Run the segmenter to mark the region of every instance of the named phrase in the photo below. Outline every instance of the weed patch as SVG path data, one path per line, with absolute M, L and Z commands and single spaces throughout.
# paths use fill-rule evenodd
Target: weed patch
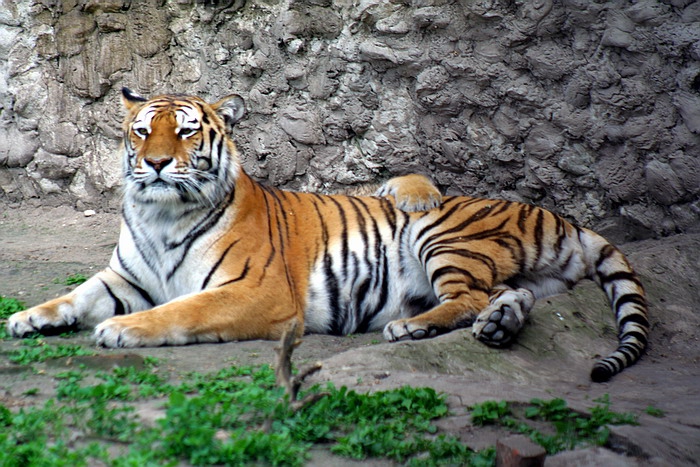
M 565 400 L 557 398 L 550 400 L 532 399 L 527 406 L 513 406 L 504 401 L 487 401 L 472 407 L 472 422 L 477 425 L 497 424 L 528 436 L 535 442 L 545 448 L 549 455 L 565 450 L 569 450 L 581 445 L 593 445 L 602 446 L 606 444 L 610 433 L 608 425 L 637 424 L 637 417 L 629 413 L 618 413 L 611 410 L 608 394 L 594 401 L 598 404 L 592 408 L 590 414 L 579 413 L 569 408 Z M 541 428 L 535 427 L 534 421 Z
M 22 340 L 22 347 L 11 351 L 9 355 L 9 360 L 14 363 L 22 365 L 26 364 L 42 362 L 51 359 L 76 356 L 81 356 L 94 355 L 94 352 L 77 345 L 53 345 L 46 343 L 46 341 L 40 338 L 29 338 Z
M 171 384 L 152 362 L 145 370 L 117 368 L 110 372 L 89 373 L 85 368 L 55 374 L 57 396 L 40 407 L 23 408 L 16 412 L 0 406 L 0 465 L 91 465 L 95 463 L 110 465 L 167 465 L 183 460 L 194 465 L 246 465 L 252 463 L 279 465 L 304 465 L 312 446 L 325 448 L 335 455 L 357 459 L 385 458 L 414 465 L 432 465 L 446 462 L 464 465 L 491 465 L 494 452 L 475 453 L 452 436 L 437 435 L 433 421 L 449 413 L 444 397 L 429 388 L 404 388 L 367 394 L 329 385 L 312 387 L 302 392 L 302 396 L 323 390 L 328 394 L 313 404 L 293 410 L 283 388 L 277 386 L 273 369 L 269 367 L 233 367 L 209 374 L 189 374 L 178 384 Z M 162 416 L 151 423 L 140 423 L 132 402 L 152 398 L 163 400 Z
M 14 298 L 10 298 L 2 296 L 0 296 L 0 319 L 6 319 L 13 314 L 20 311 L 22 311 L 27 308 L 24 303 Z
M 68 275 L 64 278 L 60 278 L 54 279 L 54 283 L 68 286 L 79 285 L 87 281 L 89 277 L 81 273 L 77 273 Z

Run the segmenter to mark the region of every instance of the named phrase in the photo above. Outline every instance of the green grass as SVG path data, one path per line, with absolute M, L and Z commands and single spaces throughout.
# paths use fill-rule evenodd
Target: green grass
M 598 403 L 591 410 L 590 414 L 583 414 L 570 409 L 565 400 L 557 398 L 550 400 L 532 399 L 526 407 L 514 407 L 504 401 L 487 401 L 472 407 L 472 422 L 476 425 L 496 424 L 528 436 L 535 442 L 545 448 L 550 455 L 565 450 L 569 450 L 581 445 L 593 445 L 602 446 L 606 444 L 610 434 L 608 425 L 637 424 L 637 417 L 629 413 L 618 413 L 611 410 L 608 394 L 594 401 Z M 532 421 L 544 426 L 545 430 L 534 427 Z
M 76 273 L 68 275 L 64 278 L 56 278 L 53 282 L 58 284 L 67 285 L 65 286 L 79 285 L 87 281 L 89 277 L 81 273 Z
M 458 464 L 463 465 L 493 465 L 493 449 L 477 454 L 453 437 L 438 433 L 432 421 L 449 413 L 444 396 L 429 388 L 404 388 L 367 394 L 329 385 L 312 387 L 306 392 L 327 391 L 328 395 L 312 405 L 293 412 L 280 387 L 275 384 L 274 371 L 268 367 L 232 367 L 210 374 L 193 373 L 182 382 L 173 386 L 151 361 L 145 369 L 117 368 L 110 372 L 90 372 L 84 369 L 67 371 L 56 375 L 56 396 L 40 407 L 25 407 L 13 412 L 0 405 L 0 465 L 91 465 L 97 463 L 108 465 L 168 465 L 182 461 L 197 465 L 247 465 L 253 463 L 277 465 L 302 465 L 308 460 L 310 447 L 317 446 L 328 450 L 334 455 L 356 459 L 383 458 L 414 465 Z M 150 424 L 138 423 L 134 400 L 163 400 L 163 416 Z
M 665 416 L 665 412 L 664 411 L 651 405 L 646 407 L 645 412 L 646 413 L 651 416 L 659 418 L 663 418 Z
M 360 460 L 379 458 L 409 465 L 455 465 L 492 466 L 495 462 L 495 448 L 476 453 L 453 436 L 438 432 L 434 421 L 449 414 L 445 396 L 429 388 L 408 387 L 365 394 L 331 384 L 309 388 L 300 396 L 324 390 L 329 395 L 296 411 L 291 409 L 283 390 L 276 385 L 273 369 L 267 366 L 234 366 L 212 373 L 191 373 L 174 384 L 155 359 L 145 359 L 145 368 L 124 367 L 106 371 L 91 371 L 81 367 L 53 375 L 55 396 L 41 405 L 11 410 L 0 405 L 0 465 L 56 465 L 161 466 L 184 462 L 194 465 L 305 465 L 312 447 L 326 450 L 336 456 Z M 551 453 L 585 444 L 605 445 L 611 424 L 635 423 L 635 416 L 613 412 L 606 395 L 586 414 L 571 410 L 562 399 L 542 400 L 534 399 L 528 404 L 511 404 L 505 401 L 488 401 L 470 408 L 474 425 L 500 425 L 504 430 L 524 433 Z M 137 402 L 154 401 L 161 409 L 161 416 L 154 421 L 142 424 L 136 414 Z M 26 348 L 47 347 L 39 338 Z M 24 397 L 33 397 L 38 391 L 30 389 Z
M 41 362 L 51 359 L 78 356 L 94 355 L 94 352 L 77 345 L 53 345 L 49 344 L 43 339 L 39 337 L 27 338 L 22 340 L 22 347 L 10 351 L 8 357 L 11 362 L 22 365 Z
M 0 295 L 0 320 L 4 320 L 8 318 L 13 314 L 17 312 L 27 309 L 24 303 L 14 298 L 5 297 Z M 4 324 L 5 323 L 0 323 L 0 340 L 9 338 L 10 337 Z
M 25 304 L 17 299 L 0 296 L 0 319 L 6 319 L 13 314 L 17 312 L 22 311 L 26 308 Z

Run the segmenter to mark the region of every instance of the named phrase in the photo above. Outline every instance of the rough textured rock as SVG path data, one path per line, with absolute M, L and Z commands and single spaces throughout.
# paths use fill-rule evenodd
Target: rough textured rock
M 417 170 L 431 176 L 447 192 L 499 197 L 541 204 L 617 240 L 688 231 L 699 224 L 700 80 L 700 10 L 695 2 L 662 0 L 589 2 L 576 0 L 522 2 L 392 1 L 195 2 L 186 0 L 110 1 L 71 0 L 55 1 L 0 1 L 0 199 L 6 204 L 70 204 L 80 208 L 117 209 L 119 184 L 120 88 L 126 86 L 146 95 L 168 92 L 197 93 L 213 101 L 235 91 L 246 99 L 250 114 L 235 132 L 248 171 L 260 180 L 297 190 L 332 190 Z

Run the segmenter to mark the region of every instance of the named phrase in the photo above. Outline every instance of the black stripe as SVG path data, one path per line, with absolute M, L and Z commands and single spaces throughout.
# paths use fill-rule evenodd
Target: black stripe
M 525 268 L 526 254 L 522 239 L 515 237 L 503 235 L 502 237 L 493 239 L 494 243 L 509 251 L 513 259 L 518 265 L 518 271 L 524 271 Z
M 335 335 L 342 335 L 342 330 L 344 322 L 344 318 L 341 316 L 340 297 L 338 280 L 333 271 L 333 263 L 332 259 L 327 250 L 324 256 L 324 268 L 326 290 L 329 297 L 329 304 L 331 316 L 331 325 L 329 331 L 330 334 Z
M 126 310 L 124 304 L 113 292 L 106 282 L 105 280 L 99 279 L 105 288 L 108 294 L 115 304 L 114 315 L 122 315 L 126 314 Z
M 405 218 L 408 217 L 407 213 L 401 211 L 397 211 L 387 198 L 379 198 L 378 201 L 381 209 L 393 235 L 395 235 L 397 226 L 397 213 L 403 214 Z
M 247 258 L 242 271 L 237 277 L 226 281 L 222 283 L 215 286 L 216 287 L 222 287 L 242 280 L 246 278 L 250 270 L 250 258 Z
M 495 241 L 498 237 L 507 237 L 508 234 L 501 232 L 503 228 L 509 220 L 507 218 L 502 221 L 494 228 L 481 230 L 470 235 L 464 235 L 462 230 L 466 225 L 454 228 L 434 234 L 425 240 L 418 249 L 418 256 L 422 259 L 425 253 L 425 249 L 437 244 L 441 245 L 455 243 L 464 243 L 476 240 L 491 239 Z M 454 233 L 458 233 L 463 234 L 456 237 L 447 239 L 441 238 Z M 464 223 L 468 224 L 469 222 Z
M 544 225 L 544 211 L 541 209 L 537 209 L 537 212 L 534 230 L 534 239 L 535 253 L 533 259 L 532 268 L 534 268 L 538 265 L 541 258 L 543 247 Z
M 241 240 L 237 239 L 228 246 L 224 251 L 216 262 L 210 269 L 208 273 L 202 283 L 200 289 L 205 289 L 207 286 L 212 276 L 219 267 L 228 253 L 231 249 L 233 247 Z
M 268 189 L 266 186 L 257 184 L 257 187 L 259 187 L 263 193 L 262 197 L 265 203 L 266 217 L 268 221 L 268 243 L 270 247 L 270 252 L 266 261 L 263 267 L 261 279 L 266 275 L 267 269 L 272 263 L 277 253 L 275 245 L 273 241 L 271 209 L 267 196 L 265 194 Z
M 368 331 L 371 321 L 374 316 L 374 310 L 364 310 L 364 302 L 369 296 L 370 280 L 366 279 L 356 289 L 355 300 L 358 304 L 358 310 L 364 311 L 361 316 L 361 320 L 357 325 L 355 332 L 360 333 L 365 333 Z
M 624 362 L 618 357 L 614 355 L 605 358 L 605 360 L 610 364 L 613 369 L 614 367 L 614 371 L 617 372 L 621 370 L 626 367 L 625 362 Z
M 528 219 L 533 208 L 532 206 L 526 204 L 522 204 L 519 209 L 517 225 L 521 233 L 525 233 L 527 229 L 526 223 Z
M 152 307 L 156 305 L 156 301 L 152 298 L 148 292 L 139 286 L 129 281 L 122 276 L 120 275 L 125 281 L 128 285 L 135 289 L 144 300 Z
M 490 215 L 494 205 L 489 204 L 484 206 L 470 216 L 459 224 L 446 230 L 444 230 L 433 236 L 430 238 L 437 238 L 438 235 L 443 237 L 457 232 L 462 233 L 467 226 L 480 220 Z M 426 229 L 441 225 L 446 216 L 442 216 L 439 220 L 430 225 L 425 227 L 417 238 L 421 238 L 422 234 Z M 507 219 L 501 223 L 501 226 L 505 224 Z M 460 206 L 456 205 L 455 208 Z M 452 210 L 448 211 L 452 213 Z
M 615 247 L 610 244 L 606 244 L 606 245 L 602 247 L 595 265 L 596 271 L 598 271 L 603 262 L 609 258 L 618 251 Z
M 561 252 L 563 243 L 566 237 L 566 231 L 564 221 L 562 218 L 557 215 L 553 215 L 555 222 L 556 226 L 557 240 L 554 246 L 555 253 L 558 257 Z
M 333 197 L 329 197 L 329 199 L 335 206 L 340 219 L 341 229 L 340 233 L 341 235 L 341 253 L 342 261 L 341 268 L 343 277 L 348 277 L 349 248 L 347 216 L 344 209 L 340 203 Z
M 642 285 L 634 272 L 630 271 L 617 271 L 608 275 L 598 272 L 598 276 L 602 286 L 603 285 L 611 282 L 625 280 L 633 282 L 637 285 L 641 287 Z
M 151 297 L 149 293 L 142 288 L 126 278 L 122 275 L 112 269 L 113 268 L 106 268 L 110 270 L 117 275 L 123 280 L 131 287 L 136 290 L 143 299 L 152 307 L 156 304 L 155 300 Z M 123 263 L 118 250 L 117 256 L 121 264 Z M 125 268 L 126 272 L 128 272 L 133 278 L 137 279 L 129 270 Z M 122 264 L 122 268 L 126 265 Z
M 629 294 L 624 294 L 616 298 L 615 303 L 615 307 L 618 311 L 624 305 L 628 303 L 632 303 L 637 305 L 646 311 L 647 305 L 646 299 L 638 293 L 627 293 Z
M 482 280 L 478 279 L 470 272 L 461 268 L 453 266 L 445 266 L 435 270 L 431 276 L 430 281 L 434 287 L 436 282 L 442 276 L 450 274 L 457 274 L 469 279 L 465 283 L 469 288 L 486 292 L 491 288 Z
M 508 201 L 500 200 L 492 200 L 493 205 L 494 209 L 490 215 L 495 216 L 508 211 L 513 203 Z
M 282 258 L 286 258 L 286 245 L 285 238 L 290 239 L 289 224 L 287 216 L 287 211 L 284 207 L 284 201 L 286 201 L 286 192 L 273 188 L 268 191 L 268 195 L 272 197 L 275 202 L 275 220 L 277 228 L 279 245 L 279 251 Z M 289 289 L 296 302 L 296 289 L 294 285 L 294 277 L 289 268 L 288 261 L 283 261 L 285 276 Z M 273 222 L 270 218 L 269 223 Z
M 629 323 L 634 323 L 642 326 L 647 329 L 651 326 L 647 318 L 641 313 L 635 313 L 626 316 L 620 319 L 619 326 L 620 329 L 625 328 L 623 327 Z
M 625 339 L 630 338 L 636 339 L 638 342 L 637 346 L 642 350 L 645 348 L 648 342 L 648 338 L 646 334 L 638 331 L 628 331 L 623 333 L 621 337 Z M 634 345 L 633 343 L 629 345 Z
M 452 217 L 455 212 L 460 208 L 460 204 L 456 204 L 453 206 L 438 218 L 437 220 L 430 224 L 425 226 L 418 234 L 416 237 L 417 240 L 421 239 L 427 232 L 431 230 L 437 226 L 441 226 L 448 218 Z
M 432 258 L 441 255 L 449 254 L 450 255 L 460 256 L 464 258 L 471 259 L 482 263 L 488 267 L 492 272 L 495 277 L 497 269 L 496 261 L 488 255 L 464 249 L 454 249 L 440 244 L 433 248 L 427 251 L 425 257 L 425 261 L 427 262 Z
M 147 235 L 139 235 L 139 231 L 137 230 L 136 226 L 131 223 L 131 220 L 124 211 L 122 217 L 127 228 L 131 233 L 134 244 L 139 253 L 139 255 L 144 262 L 153 273 L 157 275 L 159 273 L 153 260 L 158 256 L 150 253 L 156 250 L 154 243 Z M 145 250 L 148 247 L 150 251 Z
M 379 285 L 379 298 L 374 310 L 370 311 L 372 316 L 380 312 L 385 306 L 388 300 L 389 292 L 388 293 L 389 274 L 388 261 L 386 253 L 386 247 L 382 239 L 378 222 L 375 214 L 365 205 L 367 209 L 368 219 L 372 225 L 372 233 L 374 237 L 374 261 L 368 260 L 372 267 L 371 284 L 370 289 L 375 290 Z M 396 218 L 394 211 L 387 212 L 383 209 L 385 216 L 385 220 L 390 224 L 392 238 L 396 238 L 397 230 Z M 387 206 L 388 202 L 383 198 L 380 202 L 381 207 Z M 403 228 L 398 237 L 403 237 Z M 403 217 L 408 215 L 402 212 Z M 402 249 L 398 248 L 401 255 Z
M 377 310 L 382 310 L 385 306 L 388 300 L 389 294 L 389 283 L 390 279 L 389 274 L 389 264 L 387 258 L 386 252 L 386 248 L 382 242 L 381 247 L 381 253 L 379 257 L 381 266 L 381 274 L 378 280 L 381 286 L 379 300 L 377 306 Z
M 166 244 L 166 249 L 174 249 L 182 246 L 183 250 L 178 260 L 166 275 L 167 280 L 171 279 L 183 263 L 190 250 L 190 246 L 202 235 L 210 231 L 219 221 L 223 217 L 229 206 L 233 201 L 235 191 L 231 191 L 224 202 L 218 208 L 209 211 L 197 225 L 187 233 L 185 237 L 178 242 L 170 242 Z

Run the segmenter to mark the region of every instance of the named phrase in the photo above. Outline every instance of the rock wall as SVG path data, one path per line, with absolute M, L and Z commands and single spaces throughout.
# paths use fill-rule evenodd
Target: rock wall
M 249 113 L 234 135 L 244 155 L 244 166 L 254 177 L 275 185 L 302 190 L 333 190 L 409 172 L 428 173 L 446 192 L 498 197 L 540 204 L 618 240 L 691 230 L 700 224 L 700 3 L 689 0 L 592 1 L 586 0 L 349 0 L 225 1 L 149 0 L 0 0 L 0 199 L 6 204 L 72 204 L 79 208 L 117 209 L 121 168 L 118 150 L 122 112 L 118 92 L 123 85 L 147 96 L 165 92 L 195 93 L 213 101 L 234 91 L 246 99 Z

